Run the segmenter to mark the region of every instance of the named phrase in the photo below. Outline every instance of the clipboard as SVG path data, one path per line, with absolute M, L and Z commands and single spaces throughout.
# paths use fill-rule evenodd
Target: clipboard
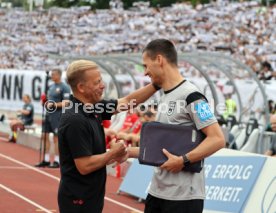
M 181 156 L 189 152 L 199 145 L 206 137 L 202 131 L 198 130 L 193 126 L 189 126 L 168 124 L 157 122 L 147 122 L 142 125 L 140 140 L 140 150 L 138 159 L 140 164 L 155 166 L 159 166 L 163 164 L 168 159 L 161 150 L 164 148 L 174 155 Z M 201 161 L 195 162 L 183 168 L 184 171 L 199 173 L 202 169 L 204 161 L 202 159 Z

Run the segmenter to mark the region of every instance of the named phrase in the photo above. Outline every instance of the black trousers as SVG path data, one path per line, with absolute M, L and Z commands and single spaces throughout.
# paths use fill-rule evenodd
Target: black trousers
M 103 201 L 101 202 L 96 202 L 98 201 L 94 199 L 88 200 L 76 199 L 65 196 L 60 193 L 58 195 L 58 201 L 59 209 L 60 213 L 102 213 L 103 207 Z
M 204 200 L 200 199 L 189 200 L 179 201 L 166 200 L 158 198 L 155 197 L 149 194 L 148 195 L 145 204 L 145 213 L 201 213 L 203 212 Z

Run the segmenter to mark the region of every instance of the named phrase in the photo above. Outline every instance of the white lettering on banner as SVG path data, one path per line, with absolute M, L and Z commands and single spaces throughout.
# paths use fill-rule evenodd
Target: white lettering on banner
M 212 166 L 213 165 L 207 164 L 204 165 L 205 177 L 208 178 L 209 174 L 210 170 L 211 172 Z
M 17 98 L 22 99 L 23 85 L 24 80 L 24 76 L 22 75 L 17 75 L 1 74 L 0 72 L 0 85 L 1 99 L 16 100 Z
M 33 101 L 39 101 L 41 95 L 45 90 L 46 85 L 45 84 L 45 73 L 40 71 L 26 71 L 12 70 L 14 71 L 6 72 L 0 72 L 0 96 L 2 100 L 11 101 L 12 101 L 16 100 L 21 101 L 23 95 L 28 93 L 31 97 Z
M 46 73 L 42 71 L 37 71 L 15 70 L 6 70 L 0 69 L 0 98 L 1 102 L 0 109 L 3 110 L 17 110 L 21 108 L 23 104 L 22 99 L 23 95 L 26 94 L 30 95 L 35 109 L 35 113 L 39 113 L 42 112 L 42 107 L 40 101 L 41 93 L 45 92 L 46 84 Z
M 243 190 L 241 187 L 234 187 L 216 186 L 205 186 L 206 194 L 206 199 L 208 200 L 212 200 L 228 202 L 239 202 L 240 199 L 237 197 L 239 197 L 239 193 Z
M 219 164 L 221 165 L 217 165 L 212 175 L 212 178 L 219 179 L 224 179 L 226 178 L 230 179 L 245 180 L 249 179 L 250 176 L 252 172 L 253 166 L 251 165 L 249 165 L 245 167 L 242 165 L 223 165 Z

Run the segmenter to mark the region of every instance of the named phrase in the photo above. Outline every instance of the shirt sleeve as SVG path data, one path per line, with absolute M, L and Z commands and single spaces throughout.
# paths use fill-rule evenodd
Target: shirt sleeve
M 32 110 L 32 106 L 31 105 L 27 105 L 25 110 L 29 111 L 30 113 Z
M 69 100 L 71 90 L 70 92 L 70 89 L 68 85 L 64 83 L 63 86 L 63 95 L 62 99 L 65 100 Z
M 93 155 L 93 133 L 91 132 L 90 131 L 88 127 L 90 125 L 86 121 L 78 118 L 78 116 L 72 116 L 68 122 L 69 123 L 67 128 L 65 132 L 64 133 L 65 138 L 68 143 L 69 149 L 72 154 L 72 156 L 74 159 L 76 158 Z
M 95 110 L 96 114 L 101 114 L 102 121 L 103 120 L 110 120 L 112 116 L 115 112 L 117 108 L 118 102 L 117 100 L 112 99 L 110 100 L 103 100 L 96 104 L 95 105 Z
M 207 100 L 204 95 L 201 95 L 200 97 L 200 93 L 198 93 L 195 95 L 192 94 L 186 98 L 190 101 L 187 101 L 187 105 L 186 109 L 192 120 L 195 124 L 197 129 L 199 130 L 208 126 L 212 124 L 217 122 L 217 120 L 213 113 L 209 104 Z

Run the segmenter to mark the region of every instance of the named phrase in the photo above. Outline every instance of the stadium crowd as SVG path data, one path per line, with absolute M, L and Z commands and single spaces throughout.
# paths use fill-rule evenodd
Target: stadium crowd
M 178 51 L 187 51 L 201 49 L 211 51 L 223 51 L 246 63 L 255 71 L 261 71 L 263 62 L 269 62 L 272 66 L 271 71 L 276 70 L 276 5 L 266 8 L 262 7 L 256 2 L 230 3 L 219 1 L 218 2 L 205 5 L 198 5 L 195 9 L 186 4 L 176 4 L 172 7 L 160 8 L 151 8 L 131 10 L 116 9 L 92 11 L 85 7 L 67 9 L 57 8 L 51 8 L 47 10 L 37 10 L 29 13 L 18 8 L 12 9 L 0 9 L 0 68 L 30 69 L 37 70 L 48 70 L 54 63 L 64 69 L 68 63 L 63 59 L 52 57 L 49 54 L 65 57 L 115 53 L 140 52 L 143 47 L 149 40 L 160 37 L 165 37 L 175 42 Z

